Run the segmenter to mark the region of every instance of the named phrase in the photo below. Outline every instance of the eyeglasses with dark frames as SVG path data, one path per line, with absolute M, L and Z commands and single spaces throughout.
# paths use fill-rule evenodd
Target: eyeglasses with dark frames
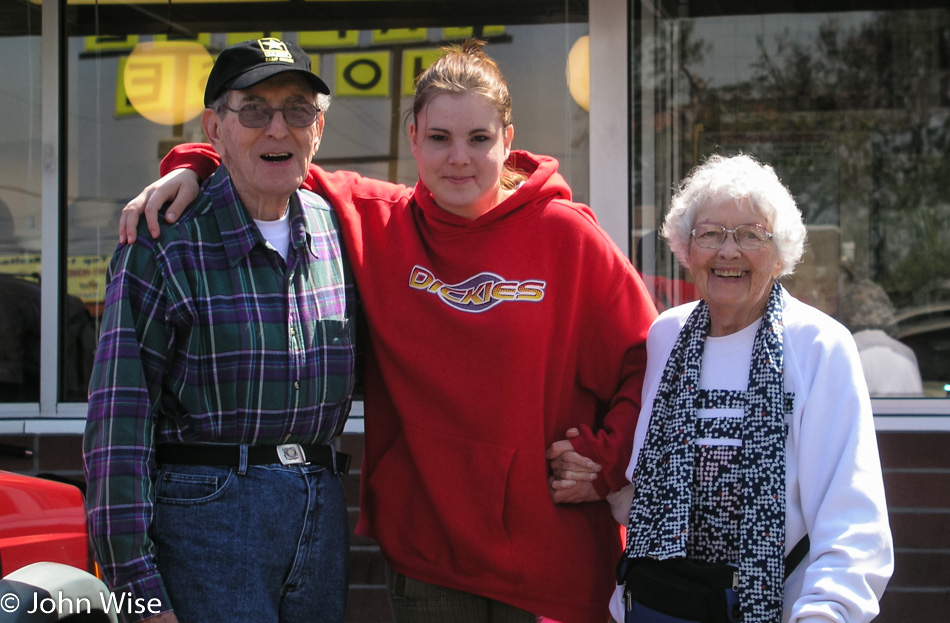
M 727 234 L 732 234 L 738 246 L 746 250 L 757 250 L 769 243 L 773 236 L 765 227 L 757 224 L 743 224 L 732 229 L 728 229 L 721 225 L 715 223 L 701 222 L 690 232 L 698 247 L 709 249 L 718 249 L 724 243 Z
M 319 108 L 307 103 L 300 103 L 288 105 L 283 108 L 274 108 L 265 104 L 249 103 L 235 109 L 225 105 L 226 109 L 237 114 L 239 123 L 245 127 L 255 129 L 266 127 L 271 121 L 276 112 L 281 112 L 287 125 L 298 128 L 307 127 L 314 123 L 320 112 Z

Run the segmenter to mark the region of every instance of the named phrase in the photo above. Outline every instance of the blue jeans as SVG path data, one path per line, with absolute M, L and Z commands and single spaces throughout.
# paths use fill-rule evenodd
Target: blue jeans
M 200 623 L 250 621 L 257 623 L 342 622 L 347 589 L 348 523 L 340 476 L 320 466 L 283 466 L 279 464 L 239 468 L 167 465 L 160 468 L 156 482 L 155 538 L 158 566 L 179 623 Z
M 502 602 L 470 593 L 437 585 L 414 579 L 394 571 L 387 566 L 386 571 L 390 602 L 395 623 L 534 623 L 540 619 L 536 615 Z

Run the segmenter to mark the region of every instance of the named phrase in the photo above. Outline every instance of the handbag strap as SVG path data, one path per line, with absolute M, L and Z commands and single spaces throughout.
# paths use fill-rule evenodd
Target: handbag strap
M 801 563 L 807 554 L 810 548 L 810 539 L 806 533 L 784 559 L 784 581 L 787 581 L 790 576 Z M 623 585 L 625 581 L 627 568 L 630 560 L 627 556 L 622 556 L 619 562 L 617 570 L 617 579 L 619 585 Z
M 784 573 L 784 580 L 787 581 L 789 577 L 804 559 L 810 548 L 810 539 L 806 533 L 785 558 Z

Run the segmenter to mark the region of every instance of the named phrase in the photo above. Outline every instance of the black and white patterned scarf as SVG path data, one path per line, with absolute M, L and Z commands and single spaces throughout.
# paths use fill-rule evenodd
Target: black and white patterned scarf
M 784 393 L 783 360 L 783 289 L 777 281 L 773 284 L 766 310 L 754 339 L 748 387 L 745 393 L 741 461 L 743 519 L 740 526 L 739 598 L 744 623 L 772 623 L 780 620 L 782 608 L 785 525 L 785 445 L 787 434 L 785 414 L 791 412 L 793 396 Z M 656 396 L 646 439 L 634 472 L 635 494 L 631 508 L 625 557 L 685 558 L 692 500 L 697 400 L 704 346 L 710 322 L 708 304 L 701 300 L 682 328 L 665 367 Z

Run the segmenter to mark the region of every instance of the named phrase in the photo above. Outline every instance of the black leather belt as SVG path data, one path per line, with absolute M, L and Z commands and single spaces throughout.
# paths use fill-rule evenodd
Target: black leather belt
M 283 464 L 288 465 L 319 465 L 343 474 L 349 473 L 350 455 L 340 452 L 335 452 L 327 445 L 299 444 L 284 444 L 275 446 L 257 445 L 247 446 L 247 465 Z M 156 449 L 156 461 L 160 464 L 171 464 L 238 467 L 240 463 L 241 445 L 211 444 L 159 444 Z

